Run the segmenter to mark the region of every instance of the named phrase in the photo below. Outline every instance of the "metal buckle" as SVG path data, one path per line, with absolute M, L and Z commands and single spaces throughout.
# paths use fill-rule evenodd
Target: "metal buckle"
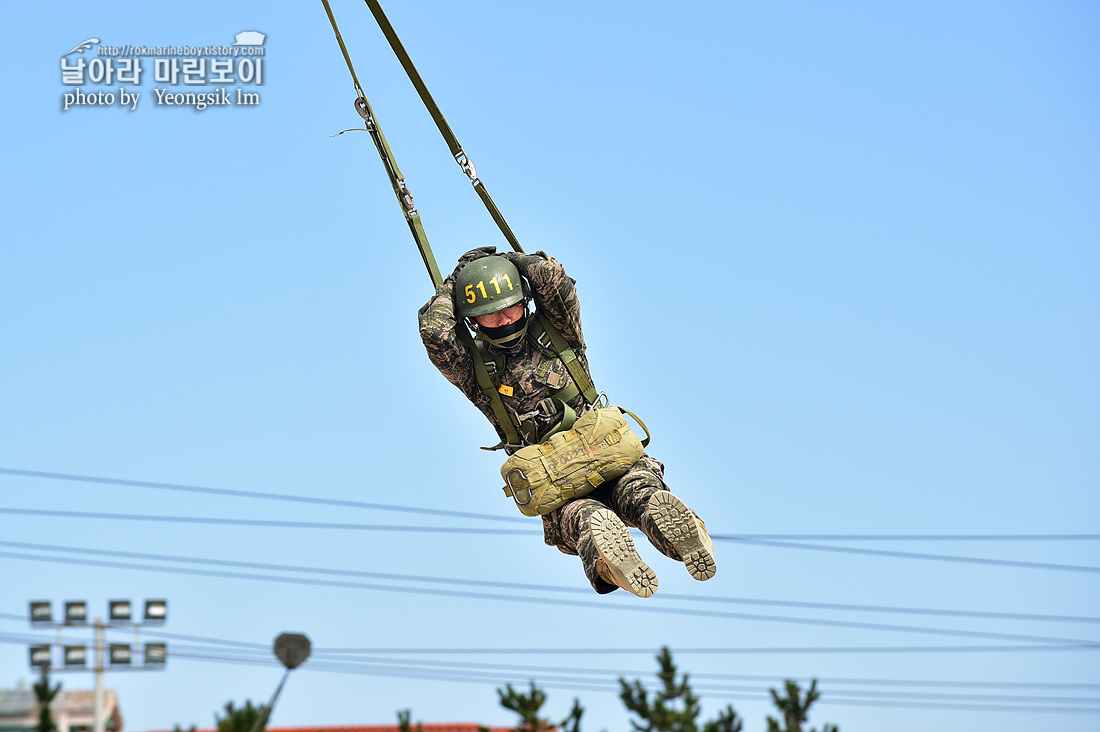
M 416 210 L 413 196 L 404 181 L 399 181 L 400 199 L 403 205 L 409 213 L 416 213 Z
M 355 100 L 354 104 L 357 112 L 365 122 L 369 130 L 374 128 L 374 121 L 370 113 L 366 98 L 361 96 Z
M 524 506 L 528 505 L 533 498 L 533 493 L 531 492 L 529 482 L 527 487 L 519 489 L 527 491 L 527 500 L 521 502 L 518 498 L 518 492 L 516 487 L 512 485 L 511 480 L 512 473 L 519 473 L 520 477 L 526 482 L 527 478 L 520 468 L 511 468 L 505 475 L 505 481 L 509 488 L 512 492 L 513 498 L 517 505 Z
M 459 152 L 454 155 L 456 161 L 464 173 L 476 184 L 478 181 L 476 170 L 474 165 L 463 150 L 460 148 Z

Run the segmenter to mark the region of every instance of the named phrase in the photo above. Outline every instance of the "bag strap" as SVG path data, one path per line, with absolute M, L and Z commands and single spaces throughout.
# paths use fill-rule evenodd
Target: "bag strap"
M 640 442 L 643 448 L 647 447 L 651 439 L 650 433 L 644 422 L 632 412 L 620 406 L 618 409 L 625 414 L 626 414 L 633 418 L 642 428 L 646 435 L 645 439 Z

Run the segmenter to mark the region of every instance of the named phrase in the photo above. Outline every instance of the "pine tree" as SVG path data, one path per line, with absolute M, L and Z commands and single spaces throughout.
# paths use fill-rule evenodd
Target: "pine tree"
M 518 692 L 508 683 L 505 689 L 497 689 L 501 706 L 517 713 L 520 718 L 520 725 L 516 728 L 517 732 L 546 732 L 552 728 L 548 720 L 537 716 L 547 698 L 546 693 L 535 685 L 534 681 L 530 681 L 530 694 Z
M 251 700 L 246 700 L 244 707 L 236 708 L 232 701 L 227 702 L 224 708 L 225 716 L 221 717 L 215 714 L 216 724 L 219 732 L 250 732 L 265 709 L 265 705 L 254 706 Z
M 516 732 L 551 732 L 559 728 L 564 732 L 580 732 L 580 721 L 585 710 L 576 697 L 569 715 L 557 725 L 551 724 L 547 718 L 538 715 L 547 698 L 547 694 L 536 686 L 535 681 L 530 681 L 530 693 L 518 692 L 508 683 L 504 689 L 497 689 L 501 706 L 517 713 L 520 718 L 520 725 L 515 728 Z M 479 732 L 487 732 L 486 728 L 479 726 Z
M 423 732 L 422 724 L 418 722 L 415 727 L 412 727 L 410 722 L 411 716 L 411 710 L 408 709 L 397 711 L 398 725 L 399 732 Z
M 813 680 L 803 699 L 800 686 L 794 681 L 789 679 L 785 682 L 785 696 L 781 697 L 775 689 L 769 689 L 774 703 L 783 716 L 784 728 L 780 727 L 778 721 L 770 716 L 767 717 L 768 732 L 803 732 L 801 725 L 807 721 L 810 707 L 820 697 L 820 693 L 816 689 L 816 679 Z M 821 732 L 839 732 L 838 726 L 825 724 Z M 808 732 L 817 732 L 811 728 Z
M 51 688 L 48 670 L 44 668 L 41 677 L 33 686 L 38 706 L 39 720 L 35 728 L 36 732 L 55 732 L 57 728 L 52 718 L 50 705 L 60 691 L 61 683 L 57 684 Z
M 687 673 L 677 682 L 677 670 L 668 647 L 663 647 L 657 657 L 660 669 L 657 674 L 662 684 L 662 689 L 656 693 L 650 702 L 648 690 L 637 680 L 629 684 L 623 678 L 619 679 L 621 687 L 620 697 L 627 709 L 640 718 L 641 723 L 631 719 L 631 725 L 636 732 L 700 732 L 696 721 L 701 712 L 700 699 L 692 692 Z M 727 706 L 714 720 L 704 723 L 702 732 L 740 732 L 742 724 L 732 706 Z

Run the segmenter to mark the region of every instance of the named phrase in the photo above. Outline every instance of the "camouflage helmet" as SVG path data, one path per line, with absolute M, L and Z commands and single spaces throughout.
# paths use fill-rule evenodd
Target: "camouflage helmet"
M 487 256 L 472 261 L 460 270 L 455 280 L 455 300 L 458 317 L 471 318 L 495 312 L 519 302 L 530 295 L 527 285 L 514 264 L 501 256 Z

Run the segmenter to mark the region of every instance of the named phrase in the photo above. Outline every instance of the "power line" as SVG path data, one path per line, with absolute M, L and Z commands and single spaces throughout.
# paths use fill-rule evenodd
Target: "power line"
M 717 540 L 737 541 L 743 543 L 770 547 L 800 549 L 898 558 L 928 560 L 1036 569 L 1069 571 L 1093 573 L 1100 573 L 1100 567 L 1022 561 L 907 552 L 877 549 L 828 546 L 755 539 L 740 538 L 728 535 L 710 537 Z
M 506 516 L 404 506 L 297 495 L 215 488 L 156 482 L 127 480 L 93 476 L 21 470 L 0 467 L 0 474 L 36 478 L 83 482 L 207 494 L 333 506 L 414 513 L 439 516 L 497 521 L 529 523 L 529 519 L 513 516 Z
M 0 557 L 90 566 L 98 566 L 241 579 L 383 591 L 541 604 L 552 604 L 615 610 L 784 623 L 923 634 L 1060 644 L 1100 645 L 1085 640 L 963 630 L 894 625 L 823 619 L 726 612 L 627 604 L 605 600 L 600 602 L 535 597 L 512 594 L 503 595 L 477 592 L 371 584 L 338 580 L 251 574 L 184 567 L 166 567 L 79 558 L 68 558 L 0 552 Z M 353 570 L 329 570 L 288 565 L 259 565 L 253 563 L 181 557 L 158 557 L 163 561 L 167 561 L 250 568 L 259 567 L 318 574 L 360 575 Z M 116 556 L 136 556 L 156 560 L 159 555 L 136 555 L 132 553 L 64 547 L 52 550 Z M 11 542 L 0 542 L 7 546 L 37 546 Z M 433 581 L 425 577 L 414 581 Z M 477 581 L 467 580 L 469 584 L 478 585 Z
M 870 699 L 846 697 L 842 692 L 831 691 L 821 699 L 835 706 L 864 705 L 926 709 L 952 709 L 976 711 L 998 711 L 1084 713 L 1091 714 L 1100 713 L 1100 706 L 1095 706 L 1099 699 L 1070 697 L 1074 702 L 1090 706 L 1068 707 L 1064 697 L 1040 697 L 1022 698 L 1032 704 L 1005 704 L 1004 701 L 1020 701 L 1020 696 L 986 695 L 913 694 L 903 699 L 904 692 L 900 692 L 893 698 Z M 501 685 L 515 681 L 514 676 L 490 676 L 465 673 L 459 674 L 442 671 L 416 671 L 399 667 L 341 663 L 316 662 L 312 660 L 302 669 L 314 671 L 467 683 Z M 608 693 L 617 693 L 620 687 L 617 683 L 594 680 L 583 682 L 551 678 L 537 680 L 540 687 Z M 766 690 L 755 687 L 720 687 L 712 691 L 722 692 L 719 698 L 723 700 L 771 700 Z M 250 658 L 202 654 L 172 653 L 173 658 L 253 665 L 272 665 L 272 661 L 261 661 Z M 998 704 L 966 703 L 970 699 L 987 702 L 997 700 Z M 1055 701 L 1058 705 L 1048 705 L 1047 701 Z
M 348 656 L 368 656 L 371 661 L 411 665 L 432 665 L 453 668 L 467 668 L 522 671 L 524 675 L 547 672 L 589 675 L 596 674 L 619 677 L 645 673 L 633 670 L 597 669 L 589 667 L 562 667 L 539 664 L 535 666 L 464 661 L 454 661 L 377 658 L 374 652 L 363 649 L 315 648 L 311 658 L 318 660 L 363 660 L 344 658 Z M 960 681 L 903 679 L 882 679 L 827 677 L 816 677 L 820 682 L 840 685 L 905 686 L 951 688 L 1060 689 L 1100 690 L 1100 683 L 1051 682 Z M 695 679 L 754 681 L 782 681 L 790 676 L 735 674 L 694 672 L 690 675 Z M 239 646 L 240 642 L 150 631 L 155 637 L 197 640 L 215 646 Z M 642 653 L 653 657 L 658 652 L 652 648 L 642 649 L 598 649 L 601 656 L 622 653 Z M 253 651 L 269 656 L 271 651 L 266 644 L 249 643 Z M 496 654 L 500 649 L 468 649 L 468 655 Z M 526 649 L 525 654 L 545 652 L 551 649 Z M 684 651 L 674 650 L 675 655 L 682 655 Z M 203 646 L 191 647 L 184 648 L 203 649 Z
M 45 509 L 28 509 L 0 507 L 0 514 L 28 515 L 103 520 L 120 520 L 193 524 L 333 530 L 382 531 L 437 533 L 521 535 L 541 535 L 543 531 L 532 529 L 513 529 L 415 526 L 329 522 L 315 522 L 276 520 L 160 515 L 87 512 Z
M 95 549 L 0 540 L 0 546 L 43 551 L 96 554 L 114 557 L 197 563 L 252 569 L 301 572 L 403 581 L 412 581 L 462 586 L 471 586 L 544 592 L 559 592 L 588 595 L 590 591 L 585 588 L 526 583 L 373 572 L 361 570 L 339 570 L 327 568 L 200 558 Z M 778 600 L 730 597 L 716 597 L 671 593 L 664 593 L 656 597 L 659 602 L 673 600 L 697 603 L 724 604 L 878 613 L 900 614 L 1021 621 L 1064 622 L 1090 624 L 1100 624 L 1098 617 L 923 608 Z
M 0 507 L 0 513 L 107 520 L 124 520 L 192 524 L 334 530 L 385 531 L 462 534 L 541 535 L 541 530 L 500 529 L 457 527 L 413 526 L 335 522 L 313 522 L 261 519 L 250 519 L 70 511 L 51 509 L 33 509 Z M 737 542 L 762 546 L 899 558 L 1036 569 L 1100 573 L 1100 567 L 922 553 L 848 547 L 838 547 L 786 542 L 740 535 L 712 534 L 711 538 L 716 541 Z M 390 506 L 391 510 L 421 511 L 414 507 Z M 464 516 L 487 518 L 486 514 L 464 514 Z M 1066 535 L 1078 538 L 1089 535 Z
M 655 656 L 658 649 L 649 647 L 617 648 L 585 646 L 580 648 L 561 647 L 525 648 L 512 646 L 504 648 L 452 648 L 313 647 L 313 656 L 350 654 L 354 655 L 387 654 L 421 655 L 528 656 L 596 655 L 601 656 L 636 655 Z M 895 646 L 764 648 L 740 647 L 675 648 L 676 655 L 720 655 L 786 653 L 966 653 L 978 651 L 1002 652 L 1041 651 L 1051 648 L 1077 651 L 1094 647 L 1090 645 L 1069 644 L 1064 646 L 1009 645 L 951 646 Z M 155 629 L 144 629 L 142 634 L 170 641 L 190 641 L 218 646 L 231 646 L 257 652 L 271 653 L 271 643 L 253 643 L 206 636 L 176 633 Z M 1098 684 L 1044 684 L 1040 682 L 1020 681 L 1023 686 L 1040 686 L 1090 688 L 1100 688 Z M 26 614 L 0 612 L 0 619 L 27 622 Z M 964 681 L 920 681 L 923 685 L 968 684 Z M 982 681 L 975 684 L 982 686 L 988 682 Z M 1001 684 L 995 680 L 987 684 Z M 897 681 L 905 685 L 910 681 Z
M 1068 643 L 1045 645 L 996 645 L 914 646 L 836 646 L 680 648 L 676 650 L 677 655 L 808 655 L 890 654 L 1005 653 L 1067 651 L 1092 651 L 1100 649 L 1100 643 Z M 436 655 L 459 654 L 502 655 L 626 655 L 644 654 L 652 656 L 654 652 L 651 648 L 639 649 L 585 647 L 585 648 L 394 648 L 358 649 L 365 653 L 432 654 Z M 165 636 L 149 631 L 148 635 L 159 638 Z M 17 642 L 28 642 L 27 637 Z M 0 633 L 0 639 L 5 638 L 4 634 Z M 350 652 L 356 649 L 346 649 Z
M 215 488 L 158 482 L 130 480 L 93 476 L 17 469 L 0 467 L 0 474 L 31 478 L 94 483 L 229 496 L 367 509 L 395 511 L 422 514 L 530 524 L 530 519 L 513 516 L 452 511 L 388 504 L 382 504 L 334 499 L 311 496 Z M 1100 540 L 1100 534 L 1044 534 L 760 534 L 712 535 L 713 539 L 732 541 L 928 541 L 1065 541 Z
M 1089 541 L 1100 540 L 1100 534 L 1053 534 L 1044 534 L 747 534 L 725 535 L 718 537 L 726 540 L 827 541 L 916 541 L 927 542 L 946 541 L 950 542 L 961 541 Z
M 329 660 L 316 655 L 307 666 L 313 670 L 420 679 L 500 684 L 513 682 L 518 674 L 537 678 L 539 686 L 599 691 L 619 691 L 618 680 L 628 676 L 647 675 L 643 672 L 594 669 L 471 663 L 421 662 L 383 658 L 364 660 Z M 1024 696 L 1018 693 L 1009 696 L 994 694 L 890 691 L 872 689 L 833 689 L 827 693 L 836 705 L 867 699 L 894 701 L 977 702 L 1016 702 L 1072 704 L 1100 704 L 1100 698 L 1039 695 Z M 238 650 L 231 655 L 201 647 L 172 646 L 169 656 L 175 658 L 265 666 L 275 665 L 269 653 L 257 649 L 247 652 Z M 693 687 L 698 691 L 726 695 L 732 692 L 765 693 L 767 688 L 731 684 L 697 683 Z M 832 679 L 816 677 L 819 682 L 840 684 L 887 684 L 959 686 L 960 682 L 932 682 Z M 1099 685 L 1001 684 L 994 682 L 973 682 L 969 685 L 1029 688 L 1037 687 L 1095 688 Z M 786 677 L 718 674 L 692 674 L 696 678 L 730 678 L 740 680 L 779 681 Z M 0 633 L 0 642 L 28 642 L 27 638 L 10 637 Z M 615 680 L 601 678 L 575 679 L 579 676 L 615 677 Z

